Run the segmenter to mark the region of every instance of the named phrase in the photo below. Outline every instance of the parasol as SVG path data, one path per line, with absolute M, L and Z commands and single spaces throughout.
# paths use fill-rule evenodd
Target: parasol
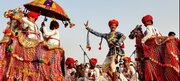
M 75 25 L 71 23 L 70 20 L 70 19 L 67 14 L 62 7 L 52 0 L 35 0 L 26 4 L 24 4 L 24 6 L 27 10 L 36 12 L 41 14 L 42 15 L 53 18 L 57 19 L 62 21 L 65 26 L 65 28 L 68 24 L 69 22 L 70 26 L 71 27 Z

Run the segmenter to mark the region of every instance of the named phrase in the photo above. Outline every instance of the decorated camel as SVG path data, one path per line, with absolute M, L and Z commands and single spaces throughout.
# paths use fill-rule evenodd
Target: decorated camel
M 179 81 L 179 60 L 178 56 L 180 53 L 178 47 L 179 41 L 177 38 L 173 37 L 161 36 L 163 37 L 154 37 L 149 39 L 144 43 L 146 44 L 141 44 L 141 40 L 144 36 L 143 32 L 142 31 L 141 25 L 137 25 L 135 29 L 132 30 L 129 36 L 130 39 L 134 39 L 135 37 L 136 46 L 135 44 L 136 49 L 136 53 L 137 53 L 136 57 L 137 65 L 138 63 L 137 68 L 139 73 L 140 79 L 142 81 Z
M 21 19 L 24 15 L 24 13 L 18 8 L 15 9 L 6 11 L 4 15 L 5 17 L 10 19 L 9 24 L 8 22 L 9 26 L 5 29 L 3 38 L 0 42 L 0 80 L 3 81 L 63 81 L 65 80 L 63 74 L 64 68 L 65 67 L 60 65 L 64 65 L 64 50 L 58 46 L 51 46 L 47 45 L 46 41 L 42 41 L 33 39 L 31 39 L 25 36 L 26 30 L 23 30 L 22 28 L 23 24 L 21 21 Z

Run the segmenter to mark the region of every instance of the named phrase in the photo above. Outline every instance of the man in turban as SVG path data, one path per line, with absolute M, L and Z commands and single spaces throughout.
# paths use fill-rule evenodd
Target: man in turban
M 93 30 L 94 29 L 89 28 L 88 23 L 88 21 L 84 24 L 86 29 L 91 33 L 99 37 L 106 39 L 107 43 L 108 43 L 109 51 L 104 62 L 103 66 L 103 70 L 104 72 L 108 72 L 109 70 L 110 67 L 110 72 L 111 70 L 113 76 L 112 77 L 113 81 L 116 81 L 117 80 L 116 73 L 115 58 L 124 56 L 124 54 L 125 54 L 123 49 L 124 47 L 123 41 L 126 39 L 126 36 L 122 33 L 116 31 L 117 27 L 118 27 L 119 23 L 116 19 L 111 19 L 108 23 L 110 30 L 110 32 L 108 33 L 100 33 Z
M 92 58 L 89 60 L 90 66 L 90 68 L 87 68 L 85 71 L 85 76 L 87 81 L 98 81 L 99 75 L 100 77 L 100 72 L 98 68 L 96 68 L 97 60 L 96 58 Z
M 65 77 L 67 81 L 76 81 L 77 80 L 76 71 L 74 67 L 75 60 L 74 59 L 69 57 L 68 59 L 67 57 L 65 64 L 67 65 L 66 72 L 66 76 Z
M 158 30 L 153 26 L 153 17 L 151 15 L 147 15 L 142 18 L 142 22 L 146 28 L 145 35 L 142 39 L 141 42 L 143 45 L 145 43 L 147 39 L 152 38 L 150 37 L 162 36 Z
M 124 67 L 121 74 L 120 75 L 120 79 L 124 81 L 140 81 L 138 79 L 138 75 L 134 67 L 130 64 L 131 62 L 131 58 L 129 57 L 125 57 L 123 58 L 124 64 L 123 62 Z
M 27 13 L 27 17 L 23 17 L 22 20 L 25 24 L 24 29 L 28 30 L 26 32 L 27 37 L 29 38 L 36 39 L 40 39 L 40 30 L 39 32 L 38 27 L 35 22 L 36 22 L 36 21 L 40 15 L 41 14 L 31 11 Z

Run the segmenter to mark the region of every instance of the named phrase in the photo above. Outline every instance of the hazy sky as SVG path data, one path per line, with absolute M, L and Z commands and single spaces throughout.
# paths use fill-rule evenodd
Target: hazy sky
M 60 20 L 59 22 L 61 26 L 59 30 L 60 31 L 60 35 L 61 45 L 65 51 L 66 58 L 68 57 L 72 57 L 79 60 L 79 62 L 83 62 L 83 53 L 79 46 L 80 45 L 81 45 L 85 48 L 86 46 L 86 34 L 87 32 L 83 24 L 86 20 L 89 20 L 89 26 L 95 30 L 104 33 L 109 32 L 108 21 L 113 18 L 118 19 L 120 23 L 120 24 L 117 30 L 123 33 L 128 37 L 125 41 L 125 48 L 126 56 L 130 56 L 135 49 L 134 47 L 135 45 L 134 40 L 130 40 L 127 35 L 129 35 L 131 30 L 138 24 L 143 24 L 141 23 L 141 19 L 144 15 L 151 14 L 154 18 L 154 26 L 158 28 L 160 32 L 164 35 L 167 35 L 169 31 L 174 31 L 177 35 L 178 38 L 179 34 L 179 0 L 53 0 L 62 6 L 68 14 L 71 19 L 72 22 L 76 24 L 77 25 L 73 28 L 64 28 Z M 98 50 L 99 46 L 100 38 L 97 37 L 91 34 L 90 35 L 90 41 L 92 48 L 91 52 L 86 50 L 88 49 L 85 49 L 89 57 L 93 57 L 98 59 L 98 63 L 103 63 L 108 51 L 108 47 L 105 40 L 103 41 L 102 50 Z M 33 0 L 0 0 L 0 20 L 1 24 L 0 31 L 4 30 L 6 26 L 8 19 L 4 18 L 3 15 L 5 10 L 12 9 L 18 7 L 22 7 L 20 8 L 24 9 L 23 4 L 24 4 L 29 2 Z M 40 25 L 44 17 L 42 16 L 37 20 L 37 24 L 40 28 Z M 48 27 L 50 19 L 49 18 L 46 24 Z M 0 39 L 2 39 L 3 33 L 1 32 L 0 35 Z M 145 30 L 144 26 L 142 30 Z M 86 60 L 87 62 L 87 57 Z

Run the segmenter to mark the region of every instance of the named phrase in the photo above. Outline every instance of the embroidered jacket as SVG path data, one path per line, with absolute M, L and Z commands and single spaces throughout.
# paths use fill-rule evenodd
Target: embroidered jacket
M 127 37 L 123 34 L 119 32 L 115 32 L 105 33 L 101 33 L 97 32 L 92 29 L 88 27 L 89 28 L 86 28 L 89 32 L 99 37 L 100 37 L 104 38 L 107 42 L 108 43 L 109 51 L 107 56 L 110 56 L 116 54 L 124 55 L 124 51 L 121 46 L 122 46 L 123 42 L 126 38 Z

